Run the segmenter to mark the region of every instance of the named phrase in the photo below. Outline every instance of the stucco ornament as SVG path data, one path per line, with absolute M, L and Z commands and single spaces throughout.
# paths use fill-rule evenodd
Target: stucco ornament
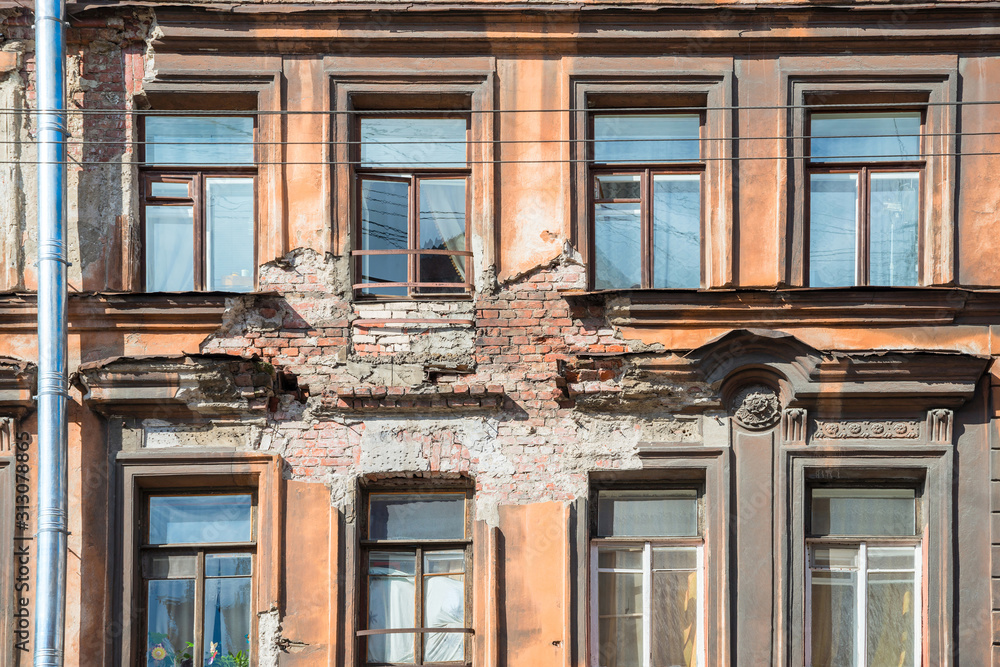
M 736 393 L 732 402 L 734 419 L 743 427 L 752 430 L 762 430 L 775 425 L 780 417 L 780 407 L 776 392 L 771 388 L 762 384 L 751 384 L 742 388 Z

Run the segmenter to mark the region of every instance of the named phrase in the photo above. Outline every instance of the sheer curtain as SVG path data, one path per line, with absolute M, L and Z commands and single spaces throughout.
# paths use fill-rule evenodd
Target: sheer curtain
M 464 583 L 461 577 L 457 578 L 446 576 L 427 577 L 425 588 L 425 603 L 426 627 L 436 627 L 459 628 L 464 627 Z M 464 633 L 429 633 L 425 635 L 424 662 L 436 662 L 459 661 L 464 660 Z
M 440 241 L 446 250 L 461 251 L 466 250 L 465 227 L 465 187 L 466 183 L 464 179 L 426 179 L 421 182 L 420 198 L 421 222 L 432 221 Z M 450 259 L 461 280 L 466 280 L 465 258 L 452 256 Z M 422 233 L 425 238 L 429 235 Z
M 411 573 L 388 567 L 370 567 L 368 629 L 414 628 L 414 581 Z M 414 639 L 411 633 L 394 633 L 383 635 L 369 635 L 367 642 L 368 662 L 393 662 L 410 663 L 414 662 Z

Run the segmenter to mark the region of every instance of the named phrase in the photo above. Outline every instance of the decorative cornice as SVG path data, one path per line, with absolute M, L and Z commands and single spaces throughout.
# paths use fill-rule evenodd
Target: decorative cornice
M 19 360 L 0 357 L 0 417 L 23 417 L 33 409 L 35 404 L 34 396 L 36 384 L 36 369 L 35 364 Z
M 232 294 L 209 293 L 149 294 L 71 294 L 68 301 L 68 331 L 72 334 L 76 332 L 118 330 L 129 332 L 214 332 L 222 324 L 227 298 L 234 298 Z M 36 296 L 32 294 L 0 294 L 0 333 L 35 333 L 37 326 Z

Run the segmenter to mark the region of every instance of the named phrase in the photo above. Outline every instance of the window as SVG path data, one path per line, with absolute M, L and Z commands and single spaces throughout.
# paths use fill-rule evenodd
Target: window
M 591 159 L 592 203 L 592 280 L 595 289 L 667 288 L 697 288 L 701 286 L 702 229 L 701 194 L 704 165 L 700 160 L 700 141 L 701 115 L 689 113 L 651 113 L 594 113 L 591 117 L 593 146 Z
M 806 631 L 806 654 L 812 667 L 874 667 L 880 665 L 921 666 L 921 588 L 921 546 L 918 497 L 914 488 L 838 488 L 816 487 L 811 489 L 807 546 L 806 586 L 807 608 Z
M 433 295 L 466 294 L 472 287 L 468 271 L 471 254 L 466 248 L 468 227 L 467 192 L 470 176 L 467 135 L 469 128 L 469 117 L 361 117 L 357 121 L 358 151 L 355 173 L 355 192 L 357 199 L 357 224 L 355 236 L 355 288 L 361 296 L 412 297 Z
M 808 261 L 808 284 L 813 287 L 868 285 L 891 286 L 913 286 L 919 283 L 921 191 L 924 168 L 921 149 L 922 115 L 921 111 L 826 113 L 814 112 L 810 114 Z
M 144 123 L 144 167 L 142 174 L 145 291 L 182 291 L 201 290 L 243 292 L 254 290 L 256 258 L 255 233 L 255 169 L 254 140 L 255 118 L 247 116 L 154 116 L 146 116 Z
M 446 492 L 373 492 L 368 495 L 365 539 L 362 543 L 365 582 L 367 622 L 358 634 L 362 641 L 366 664 L 391 665 L 414 665 L 470 662 L 470 648 L 466 639 L 470 614 L 469 585 L 470 581 L 471 547 L 467 492 Z
M 664 665 L 705 666 L 703 548 L 700 492 L 696 489 L 678 488 L 654 490 L 598 490 L 595 534 L 591 547 L 591 664 L 595 667 L 658 667 Z
M 173 495 L 156 492 L 146 496 L 140 553 L 145 635 L 145 659 L 140 663 L 149 667 L 223 665 L 230 667 L 250 666 L 256 538 L 254 501 L 251 493 Z

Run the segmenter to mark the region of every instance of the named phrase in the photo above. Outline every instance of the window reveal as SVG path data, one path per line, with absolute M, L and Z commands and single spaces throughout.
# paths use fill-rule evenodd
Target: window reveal
M 148 116 L 144 120 L 145 158 L 142 180 L 143 196 L 145 286 L 146 291 L 251 291 L 254 287 L 256 258 L 255 237 L 255 190 L 254 121 L 252 117 Z
M 834 666 L 873 667 L 880 665 L 917 666 L 921 664 L 921 542 L 919 536 L 916 493 L 914 489 L 868 488 L 813 488 L 811 494 L 806 576 L 807 614 L 806 620 L 807 656 L 812 667 Z
M 916 112 L 814 113 L 810 117 L 809 186 L 809 285 L 813 287 L 864 285 L 897 286 L 917 285 L 919 281 L 919 249 L 920 193 L 924 164 L 921 151 L 922 113 Z
M 704 609 L 703 545 L 699 494 L 694 488 L 640 491 L 598 491 L 596 536 L 591 547 L 591 610 L 592 664 L 601 667 L 652 667 L 660 665 L 704 666 Z
M 145 666 L 150 667 L 201 667 L 220 664 L 236 667 L 250 664 L 252 619 L 251 614 L 255 553 L 256 549 L 253 500 L 250 494 L 227 495 L 150 495 L 147 499 L 144 538 L 140 548 L 145 610 Z
M 469 275 L 471 252 L 467 252 L 467 196 L 469 173 L 466 138 L 468 118 L 361 117 L 358 124 L 360 151 L 355 174 L 355 185 L 358 198 L 358 226 L 354 254 L 357 280 L 354 286 L 362 295 L 399 297 L 440 294 L 464 294 L 472 287 Z
M 591 168 L 593 204 L 592 260 L 594 289 L 663 288 L 696 288 L 701 286 L 701 191 L 704 166 L 700 161 L 700 114 L 596 114 L 592 116 L 593 151 Z
M 367 664 L 427 664 L 468 662 L 467 634 L 473 631 L 468 627 L 468 567 L 471 543 L 468 538 L 467 495 L 463 492 L 417 493 L 370 493 L 368 500 L 367 538 L 363 543 L 366 572 L 367 624 L 358 634 L 364 641 Z

